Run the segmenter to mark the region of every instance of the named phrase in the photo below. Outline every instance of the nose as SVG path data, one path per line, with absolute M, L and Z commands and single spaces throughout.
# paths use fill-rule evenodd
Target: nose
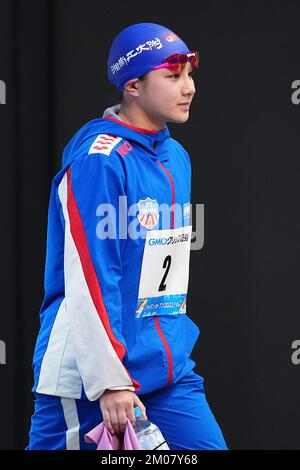
M 193 97 L 196 91 L 194 80 L 187 74 L 186 73 L 183 77 L 182 93 L 184 96 L 188 96 Z

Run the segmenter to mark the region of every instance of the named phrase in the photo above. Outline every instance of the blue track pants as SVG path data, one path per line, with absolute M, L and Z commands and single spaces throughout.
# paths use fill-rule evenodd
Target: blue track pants
M 206 399 L 203 384 L 203 377 L 192 371 L 176 383 L 152 393 L 138 396 L 146 408 L 147 417 L 150 421 L 158 425 L 171 450 L 227 450 L 225 440 Z M 35 410 L 31 420 L 31 426 L 27 450 L 95 450 L 96 445 L 84 443 L 84 435 L 103 420 L 98 400 L 92 402 L 87 400 L 77 400 L 46 395 L 36 394 L 35 399 Z

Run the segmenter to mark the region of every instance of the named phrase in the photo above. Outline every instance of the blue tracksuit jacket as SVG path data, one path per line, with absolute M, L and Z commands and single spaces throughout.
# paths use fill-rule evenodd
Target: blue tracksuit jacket
M 112 112 L 85 124 L 74 136 L 64 150 L 61 169 L 52 182 L 48 219 L 47 246 L 45 273 L 45 294 L 40 313 L 41 324 L 33 358 L 35 392 L 69 398 L 95 400 L 107 389 L 128 389 L 140 394 L 152 392 L 178 381 L 192 370 L 195 364 L 189 357 L 199 334 L 199 329 L 186 314 L 186 299 L 188 276 L 190 229 L 189 215 L 191 170 L 189 156 L 182 146 L 170 136 L 167 125 L 160 131 L 147 131 L 130 126 L 114 118 Z M 164 210 L 172 205 L 172 211 Z

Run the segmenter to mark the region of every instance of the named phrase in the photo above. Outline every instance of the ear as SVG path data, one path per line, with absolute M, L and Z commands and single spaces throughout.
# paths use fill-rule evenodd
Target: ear
M 139 88 L 140 82 L 139 84 L 139 79 L 133 79 L 131 80 L 127 81 L 124 87 L 124 92 L 126 89 L 126 91 L 130 96 L 134 97 L 138 97 L 139 95 Z

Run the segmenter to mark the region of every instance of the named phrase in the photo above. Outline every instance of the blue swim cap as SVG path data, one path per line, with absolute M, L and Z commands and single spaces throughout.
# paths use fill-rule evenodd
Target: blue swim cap
M 187 46 L 174 32 L 167 28 L 158 24 L 150 23 L 137 23 L 126 28 L 117 35 L 112 44 L 109 53 L 107 64 L 108 70 L 107 72 L 109 81 L 121 92 L 123 92 L 125 83 L 129 80 L 138 78 L 151 70 L 155 67 L 163 63 L 164 59 L 175 53 L 187 54 L 191 51 Z

